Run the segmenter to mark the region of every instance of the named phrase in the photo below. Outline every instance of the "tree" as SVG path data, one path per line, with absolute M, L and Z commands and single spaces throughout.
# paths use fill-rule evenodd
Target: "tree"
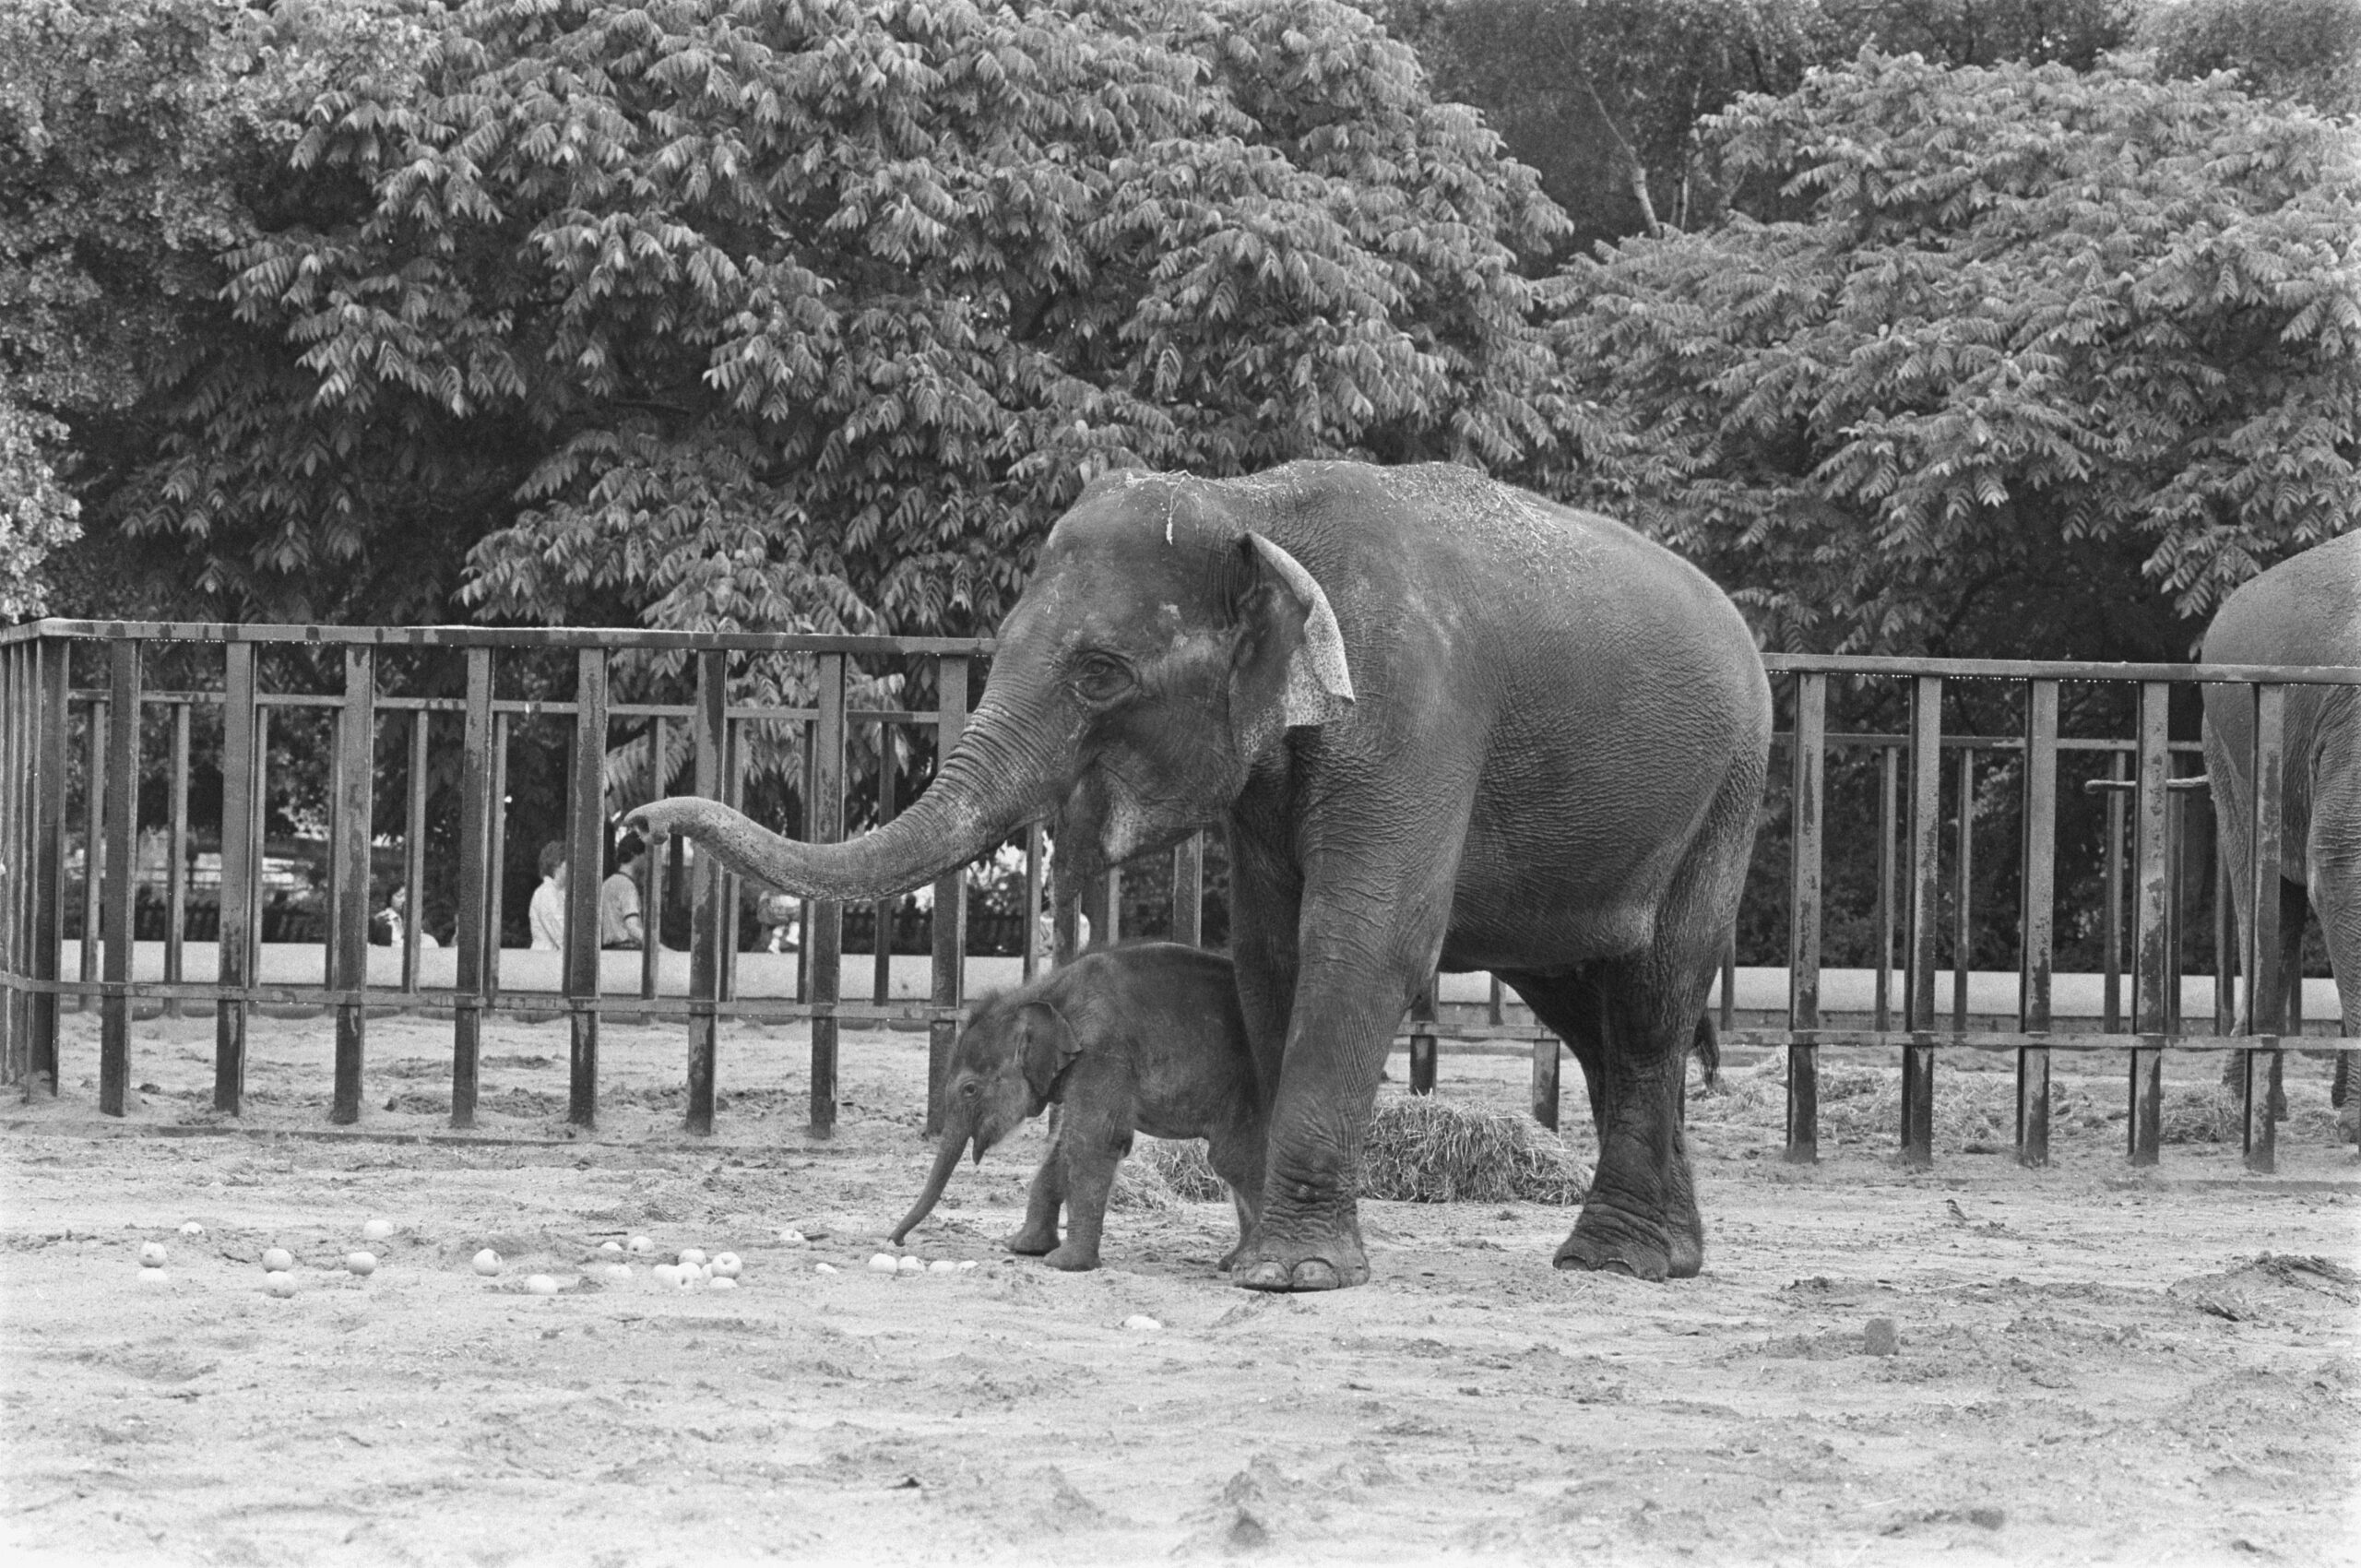
M 63 435 L 63 428 L 49 419 L 28 411 L 0 393 L 0 619 L 14 620 L 36 617 L 47 610 L 42 567 L 51 552 L 78 537 L 78 505 L 59 487 L 43 447 Z
M 1430 101 L 1412 55 L 1339 4 L 857 4 L 850 0 L 678 0 L 464 6 L 398 76 L 350 75 L 319 98 L 292 160 L 307 199 L 235 255 L 229 294 L 247 338 L 183 382 L 173 450 L 139 526 L 192 540 L 226 581 L 259 552 L 414 572 L 421 519 L 477 538 L 467 597 L 489 615 L 758 629 L 955 630 L 992 625 L 1027 573 L 1033 545 L 1092 471 L 1132 462 L 1232 474 L 1312 454 L 1513 461 L 1548 431 L 1536 392 L 1551 363 L 1523 265 L 1541 257 L 1563 220 L 1468 111 Z
M 2221 70 L 2236 70 L 2250 91 L 2264 96 L 2295 98 L 2330 114 L 2361 114 L 2361 0 L 2174 0 L 2153 10 L 2143 20 L 2140 37 L 2155 51 L 2155 70 L 2167 77 L 2200 76 Z
M 1807 215 L 1777 223 L 1734 217 L 1710 232 L 1631 241 L 1572 269 L 1560 357 L 1590 406 L 1567 430 L 1575 462 L 1542 481 L 1601 498 L 1737 588 L 1773 647 L 1837 650 L 2155 659 L 2185 658 L 2207 608 L 2272 558 L 2361 525 L 2361 191 L 2350 129 L 2300 109 L 2262 106 L 2223 79 L 2162 82 L 2049 66 L 1952 70 L 1869 53 L 1783 99 L 1744 99 L 1710 126 L 1726 165 L 1775 178 Z

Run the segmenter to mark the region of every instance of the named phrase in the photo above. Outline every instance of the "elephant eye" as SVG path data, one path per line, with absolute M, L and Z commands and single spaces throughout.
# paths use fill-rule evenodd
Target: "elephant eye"
M 1087 701 L 1094 703 L 1109 702 L 1126 694 L 1135 683 L 1133 672 L 1123 661 L 1113 656 L 1102 653 L 1084 655 L 1075 665 L 1072 681 L 1077 692 Z
M 960 1089 L 961 1096 L 967 1098 L 974 1098 L 979 1091 L 979 1086 L 976 1083 L 971 1081 L 963 1085 Z

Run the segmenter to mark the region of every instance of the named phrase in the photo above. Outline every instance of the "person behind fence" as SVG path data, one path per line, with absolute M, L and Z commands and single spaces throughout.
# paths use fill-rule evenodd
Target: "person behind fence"
M 645 843 L 635 837 L 627 837 L 618 848 L 615 870 L 601 883 L 599 900 L 601 944 L 602 948 L 637 950 L 643 946 L 645 938 L 640 885 L 647 864 Z
M 566 927 L 565 890 L 567 883 L 567 856 L 564 842 L 554 840 L 544 843 L 538 860 L 542 880 L 531 897 L 528 912 L 531 949 L 540 951 L 564 951 Z

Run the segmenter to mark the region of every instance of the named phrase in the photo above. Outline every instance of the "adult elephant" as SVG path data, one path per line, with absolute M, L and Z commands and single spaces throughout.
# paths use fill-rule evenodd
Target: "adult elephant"
M 987 692 L 930 791 L 888 826 L 837 847 L 786 841 L 710 801 L 671 798 L 637 813 L 653 828 L 692 834 L 735 871 L 809 897 L 860 901 L 897 893 L 979 856 L 1030 818 L 1057 814 L 1064 870 L 1085 876 L 1217 822 L 1228 829 L 1238 986 L 1270 1112 L 1264 1212 L 1231 1276 L 1254 1289 L 1333 1289 L 1368 1277 L 1354 1195 L 1361 1144 L 1394 1031 L 1430 969 L 1494 970 L 1568 1041 L 1585 1075 L 1601 1146 L 1591 1194 L 1556 1263 L 1656 1278 L 1697 1273 L 1703 1242 L 1679 1117 L 1685 1053 L 1737 907 L 1766 769 L 1771 715 L 1766 678 L 1749 630 L 1726 597 L 1695 568 L 1614 521 L 1558 506 L 1458 467 L 1321 462 L 1224 481 L 1124 471 L 1097 480 L 1047 537 L 1035 575 L 1004 621 Z
M 2320 920 L 2339 994 L 2344 1035 L 2361 1035 L 2361 687 L 2302 685 L 2285 688 L 2281 861 L 2277 879 L 2283 975 L 2296 986 L 2308 903 Z M 2361 666 L 2361 534 L 2350 534 L 2299 553 L 2249 580 L 2225 600 L 2206 635 L 2201 656 L 2208 664 Z M 2253 698 L 2249 687 L 2208 685 L 2204 689 L 2204 742 L 2218 814 L 2223 870 L 2231 882 L 2240 930 L 2252 930 Z M 2340 1052 L 2334 1071 L 2331 1101 L 2341 1108 L 2347 1097 L 2351 1056 Z

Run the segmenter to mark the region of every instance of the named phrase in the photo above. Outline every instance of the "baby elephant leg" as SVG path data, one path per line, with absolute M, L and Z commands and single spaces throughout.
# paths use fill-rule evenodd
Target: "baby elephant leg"
M 1010 1253 L 1035 1257 L 1049 1253 L 1059 1246 L 1059 1215 L 1065 1199 L 1063 1128 L 1051 1139 L 1047 1152 L 1030 1184 L 1026 1217 L 1019 1229 L 1008 1238 L 1005 1244 Z
M 1208 1160 L 1218 1176 L 1230 1186 L 1240 1228 L 1239 1241 L 1218 1261 L 1217 1269 L 1227 1272 L 1250 1243 L 1261 1212 L 1261 1183 L 1264 1170 L 1264 1146 L 1257 1121 L 1240 1128 L 1217 1130 L 1208 1140 Z
M 1044 1259 L 1050 1266 L 1067 1271 L 1083 1271 L 1097 1268 L 1105 1215 L 1118 1167 L 1132 1146 L 1131 1130 L 1075 1129 L 1063 1138 L 1069 1226 L 1066 1240 Z

